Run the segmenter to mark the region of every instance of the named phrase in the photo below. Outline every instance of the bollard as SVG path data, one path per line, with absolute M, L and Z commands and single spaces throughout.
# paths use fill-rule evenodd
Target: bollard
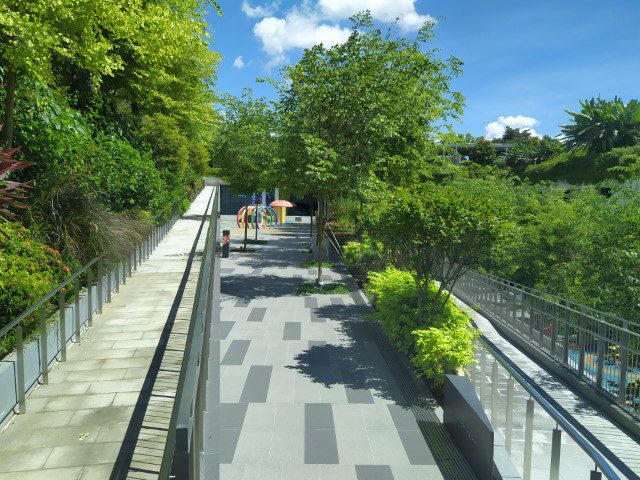
M 230 230 L 223 230 L 222 241 L 222 258 L 229 258 L 230 246 Z

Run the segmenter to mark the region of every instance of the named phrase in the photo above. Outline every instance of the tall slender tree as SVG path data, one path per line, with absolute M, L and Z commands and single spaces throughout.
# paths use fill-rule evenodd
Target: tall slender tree
M 278 170 L 285 174 L 281 181 L 293 191 L 315 195 L 320 205 L 317 224 L 318 236 L 318 282 L 322 281 L 322 246 L 325 224 L 325 201 L 348 196 L 364 201 L 365 194 L 381 182 L 393 185 L 411 184 L 419 180 L 427 165 L 426 159 L 437 151 L 434 139 L 446 127 L 449 119 L 461 113 L 463 97 L 451 89 L 449 81 L 460 72 L 461 62 L 453 57 L 443 61 L 428 45 L 433 36 L 433 24 L 427 22 L 414 40 L 397 35 L 394 29 L 386 34 L 374 28 L 370 15 L 365 13 L 353 17 L 353 32 L 346 42 L 329 48 L 319 45 L 307 50 L 297 64 L 284 70 L 284 80 L 279 84 L 283 130 L 282 138 L 284 166 Z

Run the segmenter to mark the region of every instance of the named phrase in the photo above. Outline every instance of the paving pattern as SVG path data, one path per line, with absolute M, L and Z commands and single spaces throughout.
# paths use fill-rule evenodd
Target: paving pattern
M 375 324 L 364 319 L 365 301 L 349 277 L 341 269 L 325 269 L 325 281 L 344 281 L 352 290 L 349 294 L 298 296 L 296 292 L 300 284 L 314 280 L 315 270 L 299 265 L 308 258 L 308 227 L 291 226 L 260 237 L 268 239 L 267 245 L 252 245 L 254 253 L 231 252 L 231 259 L 223 259 L 221 265 L 221 317 L 224 333 L 221 343 L 221 395 L 220 479 L 225 480 L 397 480 L 474 478 L 445 433 L 435 413 L 437 407 L 429 392 L 415 380 L 383 338 Z M 231 228 L 233 248 L 239 246 L 242 232 L 224 219 L 221 228 Z
M 102 315 L 94 317 L 93 327 L 83 333 L 80 345 L 75 345 L 68 350 L 66 363 L 59 363 L 51 369 L 48 385 L 41 385 L 27 398 L 27 413 L 14 417 L 0 436 L 0 479 L 5 480 L 95 480 L 114 478 L 156 478 L 175 392 L 197 279 L 199 264 L 199 252 L 204 246 L 206 227 L 203 216 L 213 190 L 209 186 L 199 195 L 184 218 L 180 219 L 151 256 L 113 297 L 112 303 L 105 304 Z

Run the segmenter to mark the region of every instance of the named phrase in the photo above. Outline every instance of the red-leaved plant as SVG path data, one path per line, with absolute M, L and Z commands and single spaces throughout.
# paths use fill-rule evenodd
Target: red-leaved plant
M 4 149 L 0 150 L 0 221 L 16 220 L 16 215 L 12 210 L 19 208 L 28 208 L 24 201 L 26 198 L 26 192 L 29 187 L 28 183 L 12 181 L 5 178 L 10 171 L 29 167 L 33 162 L 27 161 L 21 161 L 12 157 L 19 151 L 19 147 L 11 149 Z

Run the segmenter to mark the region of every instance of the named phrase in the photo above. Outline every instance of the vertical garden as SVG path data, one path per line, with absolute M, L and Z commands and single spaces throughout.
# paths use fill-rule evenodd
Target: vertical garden
M 210 168 L 213 143 L 219 123 L 213 91 L 220 54 L 213 52 L 204 13 L 220 9 L 215 2 L 192 0 L 127 0 L 57 1 L 26 0 L 0 4 L 0 98 L 2 150 L 0 157 L 0 326 L 7 323 L 81 264 L 102 253 L 115 255 L 128 250 L 149 232 L 156 217 L 178 202 L 185 209 L 189 196 L 200 187 L 202 175 Z

